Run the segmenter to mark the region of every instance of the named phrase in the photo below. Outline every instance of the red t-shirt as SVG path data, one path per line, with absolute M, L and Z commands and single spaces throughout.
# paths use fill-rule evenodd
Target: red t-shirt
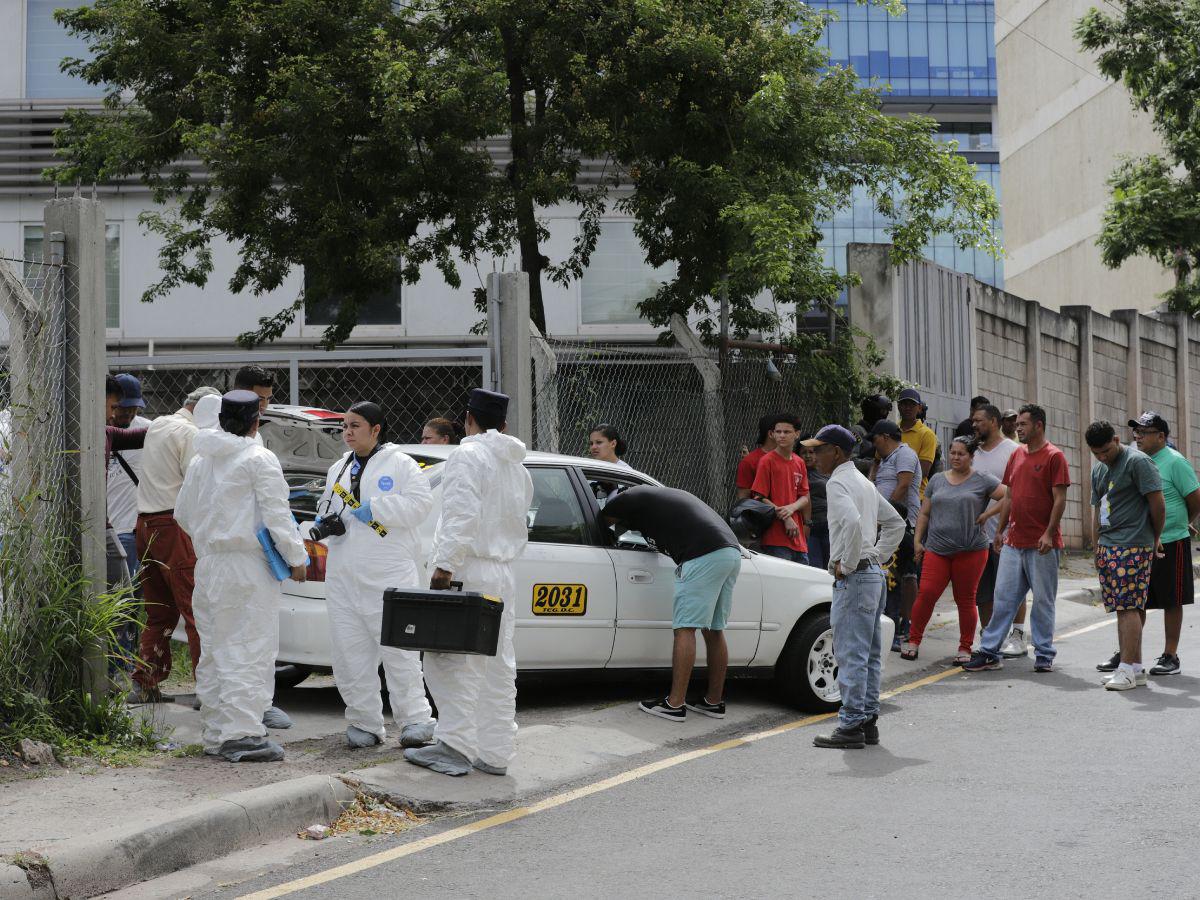
M 1003 482 L 1009 489 L 1011 504 L 1006 544 L 1018 549 L 1034 549 L 1048 526 L 1054 499 L 1052 487 L 1060 485 L 1070 485 L 1069 467 L 1065 456 L 1059 448 L 1048 442 L 1043 447 L 1031 454 L 1024 445 L 1018 447 L 1012 454 L 1007 465 Z M 1054 544 L 1057 549 L 1063 549 L 1062 529 L 1057 529 L 1054 536 Z
M 767 451 L 764 451 L 760 445 L 748 453 L 738 462 L 736 473 L 736 485 L 738 489 L 750 490 L 753 486 L 758 465 L 763 457 L 767 455 Z
M 788 505 L 809 494 L 806 466 L 801 458 L 795 454 L 785 460 L 778 452 L 765 453 L 759 463 L 751 490 L 754 494 L 764 497 L 777 506 Z M 763 545 L 789 547 L 799 552 L 807 552 L 807 544 L 802 526 L 795 537 L 789 537 L 782 521 L 776 519 L 764 534 L 761 541 Z M 793 516 L 797 523 L 801 525 L 800 516 Z

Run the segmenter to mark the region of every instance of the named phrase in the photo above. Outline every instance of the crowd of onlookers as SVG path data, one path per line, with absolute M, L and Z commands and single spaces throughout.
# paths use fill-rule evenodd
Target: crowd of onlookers
M 1063 540 L 1060 528 L 1070 477 L 1066 456 L 1047 437 L 1047 412 L 1035 404 L 1004 410 L 977 396 L 946 449 L 925 421 L 927 410 L 917 389 L 900 390 L 896 403 L 879 394 L 861 402 L 862 418 L 849 429 L 855 441 L 848 458 L 905 521 L 904 537 L 885 566 L 886 614 L 896 623 L 892 651 L 916 661 L 936 603 L 949 586 L 958 610 L 959 644 L 955 661 L 969 671 L 1001 668 L 1003 658 L 1024 658 L 1033 643 L 1035 672 L 1051 672 L 1054 664 L 1054 607 Z M 1095 559 L 1106 609 L 1118 614 L 1121 649 L 1098 667 L 1109 690 L 1123 690 L 1146 683 L 1146 676 L 1179 673 L 1178 645 L 1184 606 L 1193 602 L 1190 526 L 1200 512 L 1200 484 L 1190 463 L 1169 444 L 1170 426 L 1158 413 L 1146 412 L 1128 423 L 1135 443 L 1123 444 L 1116 427 L 1104 421 L 1091 424 L 1084 437 L 1096 460 L 1091 477 Z M 820 473 L 797 416 L 780 411 L 760 419 L 756 446 L 742 457 L 735 473 L 738 501 L 757 500 L 772 507 L 776 519 L 757 536 L 762 553 L 823 568 L 831 561 L 826 491 L 829 476 Z M 1165 649 L 1152 668 L 1141 666 L 1141 631 L 1147 608 L 1165 610 Z

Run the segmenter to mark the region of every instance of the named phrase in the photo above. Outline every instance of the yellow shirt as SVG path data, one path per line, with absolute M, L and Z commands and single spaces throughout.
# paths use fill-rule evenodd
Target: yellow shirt
M 901 423 L 902 441 L 915 451 L 921 463 L 933 463 L 937 452 L 938 442 L 935 432 L 918 419 L 911 428 L 905 428 Z M 920 495 L 923 501 L 925 489 L 928 483 L 928 477 L 923 475 L 920 488 Z

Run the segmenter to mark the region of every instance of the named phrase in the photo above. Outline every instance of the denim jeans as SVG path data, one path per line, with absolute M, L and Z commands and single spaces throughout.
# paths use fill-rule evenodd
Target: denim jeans
M 778 558 L 802 564 L 808 564 L 808 557 L 807 553 L 795 550 L 789 547 L 773 545 L 768 546 L 764 545 L 761 549 L 762 553 Z
M 823 569 L 827 568 L 830 549 L 830 541 L 827 523 L 818 523 L 812 525 L 808 538 L 808 564 L 817 568 Z
M 880 621 L 886 595 L 883 572 L 878 566 L 872 565 L 862 570 L 849 573 L 834 583 L 831 613 L 834 655 L 838 665 L 837 679 L 841 693 L 840 724 L 843 728 L 854 728 L 878 714 L 881 677 L 882 631 Z
M 131 578 L 133 579 L 136 587 L 136 579 L 140 566 L 140 560 L 137 554 L 135 532 L 118 533 L 117 537 L 125 551 L 127 564 Z
M 1054 550 L 1041 556 L 1036 549 L 1019 549 L 1006 545 L 1002 549 L 999 560 L 991 619 L 981 638 L 980 650 L 997 657 L 1001 647 L 1011 628 L 1017 609 L 1028 591 L 1032 591 L 1033 599 L 1030 609 L 1030 624 L 1036 657 L 1053 660 L 1056 654 L 1053 640 L 1060 551 Z

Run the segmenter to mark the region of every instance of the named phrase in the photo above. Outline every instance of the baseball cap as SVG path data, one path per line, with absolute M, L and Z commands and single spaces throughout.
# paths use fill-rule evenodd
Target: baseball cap
M 888 436 L 898 440 L 902 440 L 902 433 L 898 424 L 888 419 L 878 421 L 874 424 L 870 432 L 871 437 L 882 435 Z
M 116 381 L 120 384 L 122 391 L 122 397 L 117 405 L 121 408 L 144 408 L 146 405 L 143 398 L 140 380 L 131 374 L 123 373 L 115 376 Z
M 801 442 L 804 447 L 817 447 L 825 444 L 829 444 L 841 448 L 849 454 L 858 443 L 852 432 L 840 425 L 831 424 L 822 427 L 813 438 Z
M 1160 431 L 1165 435 L 1169 434 L 1169 426 L 1167 422 L 1159 413 L 1152 411 L 1145 411 L 1136 419 L 1130 419 L 1128 422 L 1128 427 L 1133 428 L 1151 428 Z
M 899 393 L 898 402 L 902 402 L 908 400 L 913 401 L 919 404 L 922 402 L 920 394 L 916 389 L 910 388 L 906 388 Z
M 1019 415 L 1016 409 L 1009 408 L 1002 412 L 1001 417 L 1003 419 L 1015 418 Z

